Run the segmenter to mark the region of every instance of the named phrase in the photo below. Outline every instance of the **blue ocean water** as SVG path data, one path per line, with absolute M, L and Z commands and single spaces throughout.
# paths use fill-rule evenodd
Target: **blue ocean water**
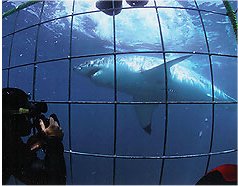
M 237 162 L 237 153 L 233 152 L 207 157 L 207 153 L 213 153 L 236 149 L 237 145 L 237 105 L 233 103 L 221 103 L 221 99 L 212 108 L 212 98 L 208 96 L 203 100 L 194 98 L 195 91 L 184 92 L 185 97 L 178 93 L 180 87 L 169 90 L 167 100 L 174 104 L 166 104 L 166 94 L 165 87 L 156 104 L 151 117 L 152 131 L 150 135 L 145 132 L 140 125 L 140 120 L 136 111 L 133 96 L 118 88 L 126 81 L 133 81 L 125 76 L 125 81 L 118 78 L 120 74 L 109 74 L 110 79 L 114 82 L 112 87 L 96 83 L 91 79 L 80 74 L 74 68 L 85 62 L 94 61 L 102 57 L 112 59 L 119 65 L 119 59 L 136 56 L 150 58 L 155 57 L 163 63 L 164 58 L 168 61 L 189 54 L 193 55 L 172 70 L 180 75 L 187 72 L 180 69 L 185 69 L 211 82 L 211 62 L 214 85 L 231 97 L 237 100 L 237 53 L 236 38 L 222 1 L 165 1 L 159 0 L 151 1 L 143 8 L 132 8 L 123 0 L 123 10 L 113 18 L 98 10 L 95 6 L 95 1 L 50 1 L 40 2 L 3 19 L 3 87 L 18 87 L 31 94 L 32 100 L 47 102 L 49 109 L 47 114 L 56 113 L 60 119 L 65 134 L 64 139 L 65 157 L 67 168 L 67 184 L 195 184 L 206 171 L 206 166 L 210 170 L 218 165 Z M 146 61 L 138 62 L 134 59 L 129 65 L 132 70 L 147 70 L 160 64 Z M 13 8 L 21 3 L 21 1 L 3 1 L 3 12 Z M 232 8 L 236 9 L 237 1 L 231 1 Z M 198 155 L 192 158 L 185 158 L 184 155 Z M 147 90 L 141 84 L 143 93 L 147 94 Z M 211 83 L 207 91 L 212 95 Z M 168 80 L 167 84 L 172 87 L 173 83 Z M 164 88 L 166 83 L 165 77 L 162 83 Z M 152 99 L 138 101 L 156 101 Z M 187 100 L 187 103 L 175 103 Z M 167 158 L 175 155 L 179 158 Z M 207 101 L 203 105 L 200 101 Z M 168 157 L 164 159 L 158 157 Z

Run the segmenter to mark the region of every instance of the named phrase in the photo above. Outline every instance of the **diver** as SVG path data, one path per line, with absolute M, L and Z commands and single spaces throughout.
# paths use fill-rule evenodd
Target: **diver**
M 119 14 L 121 12 L 122 8 L 122 0 L 98 0 L 96 3 L 96 7 L 101 11 L 108 15 L 113 16 L 113 7 L 115 11 L 115 15 Z M 126 0 L 127 4 L 128 4 L 132 7 L 143 7 L 147 4 L 149 0 Z
M 66 169 L 64 157 L 64 147 L 62 143 L 63 136 L 63 132 L 60 126 L 58 118 L 55 114 L 51 114 L 48 120 L 42 113 L 47 112 L 47 105 L 44 103 L 31 103 L 28 99 L 28 95 L 22 90 L 15 88 L 2 88 L 2 116 L 3 114 L 2 126 L 2 183 L 6 185 L 11 175 L 12 175 L 25 184 L 38 185 L 48 184 L 52 185 L 54 184 L 61 185 L 66 184 Z M 38 132 L 29 137 L 27 143 L 24 143 L 21 137 L 30 135 L 33 127 L 36 127 Z M 36 154 L 39 149 L 43 150 L 45 154 L 44 159 L 40 159 Z

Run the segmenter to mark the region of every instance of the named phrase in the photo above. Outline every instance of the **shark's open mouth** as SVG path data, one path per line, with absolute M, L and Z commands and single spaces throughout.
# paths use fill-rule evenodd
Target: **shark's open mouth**
M 96 68 L 91 70 L 90 70 L 87 75 L 91 77 L 100 70 Z
M 88 65 L 82 66 L 84 65 L 78 65 L 80 66 L 75 66 L 73 69 L 83 75 L 89 77 L 91 77 L 100 70 L 100 68 L 94 67 L 89 67 Z

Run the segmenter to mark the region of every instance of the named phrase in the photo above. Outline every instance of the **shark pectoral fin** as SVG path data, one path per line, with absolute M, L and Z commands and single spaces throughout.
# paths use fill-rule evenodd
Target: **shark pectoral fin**
M 142 72 L 145 77 L 151 78 L 155 79 L 155 78 L 160 80 L 164 80 L 164 63 L 161 64 L 153 68 L 146 71 Z M 185 55 L 187 56 L 183 56 L 170 61 L 166 62 L 166 65 L 167 69 L 170 69 L 172 66 L 177 64 L 181 62 L 190 57 L 192 56 L 190 55 Z
M 137 116 L 139 120 L 139 122 L 142 128 L 149 134 L 151 134 L 151 128 L 152 116 L 154 109 L 154 105 L 148 104 L 149 105 L 143 104 L 137 104 L 139 105 L 135 105 L 135 108 Z
M 138 104 L 134 105 L 135 110 L 140 124 L 143 129 L 149 134 L 151 134 L 151 129 L 152 115 L 155 108 L 155 105 L 151 104 Z

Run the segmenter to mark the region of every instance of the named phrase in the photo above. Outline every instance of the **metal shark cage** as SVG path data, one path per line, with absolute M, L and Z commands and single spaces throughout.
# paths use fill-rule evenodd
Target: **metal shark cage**
M 106 53 L 72 56 L 72 30 L 74 16 L 95 12 L 100 12 L 100 10 L 92 11 L 91 12 L 75 13 L 74 6 L 75 8 L 75 0 L 74 0 L 72 7 L 72 14 L 43 21 L 42 20 L 43 9 L 46 1 L 39 1 L 42 5 L 40 15 L 39 22 L 28 27 L 16 30 L 17 18 L 21 9 L 14 12 L 16 16 L 14 24 L 14 31 L 3 36 L 3 39 L 11 35 L 9 58 L 7 67 L 3 68 L 3 71 L 7 72 L 7 87 L 9 87 L 10 70 L 30 65 L 34 65 L 33 76 L 33 85 L 32 100 L 35 101 L 36 79 L 36 73 L 37 65 L 54 61 L 55 62 L 62 60 L 69 60 L 69 68 L 68 96 L 68 101 L 45 101 L 46 103 L 57 104 L 68 104 L 68 115 L 69 121 L 68 125 L 69 139 L 69 150 L 65 150 L 65 154 L 69 154 L 70 168 L 70 183 L 73 183 L 72 155 L 87 156 L 113 159 L 113 176 L 111 184 L 115 184 L 116 160 L 119 159 L 161 159 L 162 161 L 161 170 L 159 176 L 159 182 L 155 184 L 162 184 L 164 169 L 164 163 L 166 159 L 187 159 L 197 157 L 208 157 L 204 174 L 206 174 L 208 170 L 210 162 L 210 158 L 213 156 L 237 152 L 237 148 L 225 150 L 224 151 L 212 152 L 212 148 L 214 137 L 214 106 L 220 104 L 224 104 L 237 105 L 237 101 L 222 101 L 216 102 L 214 98 L 214 82 L 213 73 L 212 56 L 219 56 L 237 58 L 237 56 L 217 53 L 212 53 L 209 46 L 207 34 L 201 12 L 204 12 L 226 16 L 227 14 L 201 9 L 199 7 L 196 0 L 194 2 L 197 8 L 157 6 L 154 0 L 154 6 L 142 7 L 145 8 L 153 8 L 156 10 L 162 49 L 161 51 L 123 52 L 116 52 L 115 17 L 115 10 L 113 7 L 113 40 L 114 44 L 112 53 Z M 165 105 L 165 123 L 163 152 L 161 156 L 140 156 L 118 155 L 116 146 L 117 142 L 117 109 L 118 105 L 133 105 L 136 104 L 161 104 Z M 155 102 L 136 102 L 118 101 L 117 88 L 117 79 L 116 56 L 119 54 L 142 54 L 145 53 L 153 53 L 162 54 L 164 63 L 165 81 L 165 85 L 166 89 L 165 94 L 165 101 Z M 168 106 L 174 104 L 206 104 L 212 106 L 211 124 L 212 123 L 209 151 L 208 153 L 177 155 L 166 155 L 166 149 L 168 130 Z M 83 105 L 86 104 L 103 104 L 114 105 L 114 131 L 113 154 L 104 154 L 80 152 L 72 150 L 71 132 L 72 128 L 71 123 L 71 105 Z M 207 55 L 209 58 L 210 72 L 212 87 L 212 101 L 168 101 L 168 88 L 166 64 L 166 59 L 165 55 L 170 53 L 182 54 L 203 55 Z M 114 101 L 71 101 L 71 82 L 72 60 L 87 57 L 105 56 L 103 55 L 110 55 L 114 56 Z M 167 8 L 193 10 L 198 12 L 206 42 L 207 52 L 199 52 L 167 51 L 165 50 L 163 36 L 160 19 L 158 12 L 159 9 L 165 9 Z M 70 49 L 67 57 L 50 59 L 48 60 L 37 60 L 38 51 L 39 31 L 41 25 L 49 22 L 64 18 L 71 17 L 70 32 Z M 20 32 L 31 28 L 33 27 L 37 27 L 36 36 L 34 61 L 30 63 L 12 66 L 11 65 L 11 59 L 14 35 Z M 134 7 L 125 7 L 121 9 L 131 9 Z M 8 1 L 2 1 L 3 6 Z

